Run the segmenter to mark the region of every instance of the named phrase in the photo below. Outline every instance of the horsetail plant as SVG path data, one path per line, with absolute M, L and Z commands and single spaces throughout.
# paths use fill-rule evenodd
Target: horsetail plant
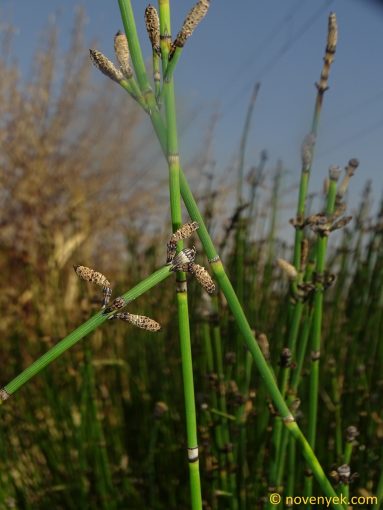
M 3 395 L 12 395 L 33 377 L 41 372 L 47 366 L 55 360 L 83 338 L 94 330 L 109 318 L 109 314 L 124 307 L 127 303 L 132 301 L 159 283 L 167 278 L 172 274 L 169 266 L 164 266 L 137 285 L 118 299 L 119 306 L 111 305 L 112 307 L 100 311 L 72 332 L 48 351 L 11 381 L 3 388 Z
M 308 426 L 308 439 L 314 451 L 315 450 L 316 438 L 319 385 L 319 366 L 321 346 L 321 338 L 323 307 L 323 295 L 326 288 L 325 267 L 326 255 L 328 240 L 328 235 L 334 228 L 333 217 L 336 205 L 337 191 L 337 184 L 342 170 L 336 166 L 331 166 L 329 170 L 329 186 L 327 196 L 327 200 L 325 213 L 319 223 L 313 222 L 313 226 L 317 233 L 316 250 L 315 285 L 315 289 L 313 301 L 313 317 L 311 337 L 311 358 L 310 381 L 310 392 Z M 305 486 L 305 494 L 310 497 L 312 493 L 312 478 L 307 476 Z M 345 225 L 350 219 L 350 217 L 339 220 Z
M 0 390 L 0 402 L 5 400 L 19 389 L 33 377 L 38 374 L 47 366 L 63 354 L 74 345 L 91 332 L 107 320 L 113 317 L 114 312 L 118 312 L 118 318 L 125 320 L 124 316 L 120 316 L 120 311 L 131 302 L 173 274 L 178 269 L 176 257 L 174 258 L 175 264 L 170 263 L 159 269 L 124 294 L 118 297 L 106 308 L 97 313 L 63 339 L 27 368 Z M 143 318 L 132 318 L 132 322 L 143 324 L 145 322 L 152 325 L 153 331 L 159 330 L 154 325 L 149 318 L 142 316 L 138 316 Z M 97 273 L 89 268 L 85 272 L 87 275 Z M 190 262 L 190 257 L 186 251 L 185 258 Z M 183 256 L 182 250 L 177 256 Z M 79 267 L 83 268 L 86 266 L 76 266 L 78 271 Z M 80 270 L 80 273 L 84 274 L 84 270 Z
M 302 154 L 302 169 L 300 182 L 296 221 L 296 228 L 294 250 L 294 264 L 297 268 L 300 260 L 300 247 L 303 236 L 301 222 L 305 214 L 305 206 L 308 189 L 309 180 L 314 154 L 315 145 L 317 136 L 319 123 L 322 107 L 324 94 L 328 88 L 328 80 L 331 66 L 334 60 L 338 36 L 337 22 L 335 13 L 330 13 L 328 23 L 328 28 L 327 41 L 324 59 L 324 63 L 319 81 L 316 85 L 317 89 L 317 94 L 312 122 L 311 131 L 304 141 L 302 147 L 301 156 Z
M 350 466 L 353 449 L 357 444 L 356 438 L 359 436 L 358 428 L 352 425 L 346 428 L 346 441 L 343 458 L 343 466 Z M 349 494 L 349 480 L 342 482 L 341 487 L 341 492 L 348 500 Z
M 338 36 L 337 22 L 335 13 L 329 13 L 327 39 L 323 66 L 319 82 L 316 84 L 317 92 L 311 128 L 310 132 L 303 141 L 301 149 L 301 171 L 296 216 L 292 223 L 295 229 L 293 264 L 298 273 L 298 278 L 291 283 L 291 290 L 294 295 L 297 286 L 302 283 L 304 275 L 301 265 L 302 254 L 301 249 L 304 238 L 304 220 L 310 175 L 313 162 L 315 147 L 324 95 L 328 87 L 328 80 L 331 66 L 334 60 Z M 286 346 L 291 350 L 294 358 L 297 340 L 305 302 L 297 295 L 298 299 L 290 306 L 289 332 Z M 275 478 L 280 455 L 280 447 L 282 443 L 286 445 L 285 441 L 281 442 L 282 427 L 278 417 L 273 430 L 273 442 L 275 449 L 274 465 L 271 476 Z M 283 396 L 286 393 L 291 369 L 287 369 L 282 372 L 282 379 L 279 385 Z M 273 488 L 276 480 L 270 484 Z
M 198 233 L 215 276 L 225 296 L 239 328 L 284 424 L 302 447 L 303 454 L 325 494 L 331 498 L 335 493 L 312 449 L 303 435 L 277 386 L 273 373 L 263 356 L 217 253 L 179 163 L 173 85 L 169 77 L 165 80 L 171 62 L 183 48 L 176 45 L 172 57 L 169 63 L 170 41 L 170 9 L 168 1 L 160 1 L 161 48 L 163 84 L 166 114 L 166 126 L 161 116 L 147 76 L 136 31 L 133 13 L 129 0 L 119 0 L 120 7 L 133 66 L 140 91 L 139 100 L 141 105 L 149 114 L 163 150 L 168 160 L 170 180 L 173 231 L 181 225 L 180 191 L 192 221 L 198 222 L 199 226 Z M 39 359 L 38 368 L 35 363 L 2 389 L 1 394 L 3 398 L 13 393 L 45 366 L 88 333 L 109 318 L 109 314 L 120 313 L 120 309 L 144 292 L 165 279 L 173 272 L 180 273 L 180 264 L 194 262 L 191 252 L 184 252 L 182 256 L 176 255 L 170 265 L 166 265 L 115 301 L 107 308 L 90 319 Z M 183 357 L 184 374 L 188 374 L 184 379 L 189 390 L 185 391 L 186 406 L 190 412 L 187 416 L 189 459 L 195 467 L 191 472 L 192 486 L 192 508 L 201 508 L 201 499 L 198 468 L 198 448 L 196 439 L 195 410 L 191 365 L 190 334 L 187 313 L 187 302 L 184 298 L 180 304 L 179 323 L 180 327 L 181 345 L 187 345 Z M 92 54 L 93 58 L 102 71 L 133 95 L 130 83 L 99 54 Z M 195 27 L 194 21 L 189 18 L 189 24 L 186 28 L 187 37 Z M 180 285 L 185 290 L 184 275 L 176 275 L 183 278 Z M 338 510 L 344 507 L 334 502 L 332 506 Z M 198 2 L 201 7 L 206 10 L 207 2 Z
M 181 194 L 192 220 L 197 221 L 199 225 L 198 234 L 210 261 L 214 274 L 218 281 L 240 329 L 261 373 L 265 380 L 269 391 L 282 415 L 285 425 L 302 446 L 304 457 L 308 459 L 319 482 L 325 493 L 334 495 L 335 493 L 325 476 L 321 467 L 308 445 L 277 388 L 272 374 L 262 355 L 231 284 L 227 276 L 207 230 L 200 212 L 189 187 L 181 167 L 180 170 L 180 178 Z M 129 0 L 118 0 L 132 56 L 133 65 L 136 70 L 136 75 L 140 77 L 139 81 L 142 91 L 145 90 L 151 103 L 155 102 L 145 73 L 145 67 L 137 35 L 132 8 Z M 167 133 L 157 109 L 153 107 L 150 111 L 151 120 L 165 154 L 167 153 Z M 163 40 L 169 40 L 169 34 L 163 34 Z M 163 63 L 167 64 L 162 53 Z M 334 508 L 341 506 L 334 504 Z M 166 88 L 167 81 L 164 85 Z
M 129 54 L 125 46 L 125 43 L 121 40 L 125 37 L 118 31 L 115 37 L 115 47 L 118 60 L 122 62 L 122 69 L 118 69 L 107 57 L 97 50 L 90 49 L 90 58 L 94 65 L 105 75 L 117 83 L 130 93 L 130 95 L 146 110 L 147 107 L 139 89 L 138 85 L 134 77 L 129 64 Z
M 179 167 L 179 179 L 182 197 L 191 218 L 199 224 L 198 234 L 212 267 L 214 274 L 220 285 L 221 289 L 225 296 L 239 328 L 262 376 L 287 428 L 298 441 L 302 448 L 304 456 L 309 463 L 325 494 L 334 496 L 335 492 L 331 486 L 314 454 L 292 416 L 290 411 L 277 387 L 272 373 L 267 363 L 264 359 L 232 286 L 226 274 L 221 261 L 215 249 L 181 167 Z M 146 70 L 139 42 L 132 8 L 130 0 L 119 0 L 120 9 L 129 45 L 133 65 L 142 93 L 147 99 L 151 120 L 165 155 L 169 152 L 167 142 L 168 134 L 156 105 L 155 99 L 146 75 Z M 169 11 L 169 3 L 160 1 L 160 7 L 165 11 Z M 161 37 L 163 41 L 169 42 L 169 33 L 162 33 Z M 161 47 L 162 54 L 163 70 L 168 64 Z M 339 505 L 334 504 L 334 508 L 343 508 Z M 169 82 L 164 80 L 164 89 Z

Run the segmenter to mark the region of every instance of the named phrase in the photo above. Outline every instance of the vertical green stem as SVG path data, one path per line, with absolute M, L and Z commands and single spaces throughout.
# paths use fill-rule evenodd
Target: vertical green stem
M 307 440 L 315 452 L 318 408 L 319 382 L 319 366 L 321 342 L 323 307 L 324 285 L 323 283 L 328 237 L 319 233 L 316 246 L 316 279 L 313 310 L 313 317 L 311 337 L 311 360 L 310 383 L 310 391 Z M 331 178 L 327 197 L 326 214 L 328 217 L 333 213 L 335 205 L 337 180 Z M 312 492 L 312 476 L 307 476 L 305 482 L 305 496 L 311 496 Z
M 178 315 L 185 403 L 188 455 L 192 510 L 202 510 L 202 500 L 199 467 L 197 430 L 192 361 L 186 275 L 182 272 L 177 272 L 177 295 Z M 177 230 L 182 224 L 182 219 L 180 185 L 180 161 L 178 149 L 178 141 L 175 96 L 173 78 L 164 84 L 165 90 L 165 106 L 167 126 L 167 151 L 169 171 L 170 203 L 173 231 Z M 170 21 L 170 5 L 169 0 L 159 0 L 159 6 L 161 49 L 163 68 L 165 74 L 170 47 L 171 26 Z M 179 242 L 178 250 L 182 247 Z
M 213 333 L 214 347 L 217 371 L 218 378 L 219 408 L 222 413 L 222 427 L 221 425 L 223 443 L 222 447 L 225 452 L 225 475 L 228 479 L 228 487 L 231 493 L 231 510 L 237 510 L 238 506 L 237 502 L 236 485 L 236 476 L 234 470 L 234 456 L 232 451 L 228 421 L 223 415 L 227 415 L 226 390 L 224 369 L 222 347 L 221 331 L 217 320 L 213 326 Z M 217 296 L 213 296 L 212 303 L 215 316 L 219 317 L 218 301 Z M 226 491 L 226 486 L 222 488 Z

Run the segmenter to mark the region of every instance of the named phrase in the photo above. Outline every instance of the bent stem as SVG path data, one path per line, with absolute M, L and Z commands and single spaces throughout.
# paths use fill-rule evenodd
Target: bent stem
M 48 351 L 11 381 L 3 388 L 7 395 L 12 395 L 33 377 L 39 373 L 46 367 L 87 335 L 93 331 L 104 322 L 113 314 L 105 314 L 103 310 L 93 316 L 87 321 L 81 325 Z M 159 283 L 164 280 L 172 274 L 170 266 L 164 266 L 124 294 L 122 296 L 127 304 L 155 286 Z M 0 398 L 0 403 L 3 401 Z

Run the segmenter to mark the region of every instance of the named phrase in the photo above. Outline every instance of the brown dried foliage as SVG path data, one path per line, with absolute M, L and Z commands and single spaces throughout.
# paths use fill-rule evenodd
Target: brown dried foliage
M 109 88 L 115 86 L 96 76 L 89 62 L 87 49 L 83 42 L 83 17 L 80 12 L 75 23 L 70 48 L 64 56 L 58 53 L 57 29 L 53 25 L 45 32 L 42 47 L 36 55 L 28 81 L 21 76 L 16 65 L 11 64 L 12 38 L 8 37 L 0 51 L 0 120 L 0 202 L 1 206 L 0 225 L 0 266 L 3 277 L 0 301 L 6 316 L 1 326 L 2 331 L 28 331 L 29 340 L 37 339 L 41 330 L 50 332 L 53 321 L 57 335 L 63 336 L 67 330 L 61 309 L 75 314 L 80 286 L 71 268 L 72 263 L 83 261 L 95 267 L 101 267 L 114 279 L 113 269 L 123 257 L 126 235 L 134 225 L 134 218 L 140 216 L 143 209 L 156 208 L 156 203 L 146 181 L 144 192 L 138 183 L 133 192 L 129 184 L 136 183 L 133 134 L 140 121 L 140 111 L 122 94 L 109 94 Z

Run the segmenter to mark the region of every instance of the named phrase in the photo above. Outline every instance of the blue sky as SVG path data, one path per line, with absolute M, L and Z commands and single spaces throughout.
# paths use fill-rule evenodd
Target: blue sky
M 176 83 L 179 101 L 197 114 L 182 133 L 181 147 L 186 159 L 202 146 L 212 112 L 217 108 L 220 114 L 214 141 L 214 156 L 217 162 L 217 171 L 223 172 L 232 161 L 238 146 L 247 105 L 255 81 L 261 82 L 250 135 L 246 163 L 248 167 L 257 162 L 260 150 L 267 149 L 270 155 L 270 167 L 280 157 L 288 169 L 291 182 L 298 182 L 300 167 L 300 142 L 310 127 L 315 95 L 314 83 L 319 77 L 325 45 L 328 12 L 336 11 L 339 28 L 339 45 L 330 78 L 330 90 L 326 92 L 317 146 L 317 158 L 314 166 L 311 189 L 320 189 L 329 164 L 345 165 L 350 157 L 359 157 L 361 165 L 353 184 L 352 199 L 355 203 L 367 178 L 373 180 L 376 200 L 382 191 L 383 141 L 383 2 L 363 0 L 241 0 L 232 3 L 228 0 L 213 0 L 208 16 L 188 42 L 176 73 Z M 61 43 L 65 48 L 77 5 L 82 5 L 87 15 L 86 36 L 88 40 L 97 39 L 98 48 L 109 56 L 113 56 L 113 35 L 121 26 L 117 0 L 35 0 L 31 2 L 3 0 L 0 13 L 4 23 L 11 22 L 17 29 L 15 50 L 22 69 L 26 72 L 32 55 L 40 40 L 40 34 L 50 17 L 54 14 L 60 27 Z M 194 0 L 180 0 L 173 3 L 173 34 L 177 31 Z M 146 2 L 133 0 L 138 25 L 144 39 L 143 14 Z M 149 57 L 149 43 L 144 47 Z

